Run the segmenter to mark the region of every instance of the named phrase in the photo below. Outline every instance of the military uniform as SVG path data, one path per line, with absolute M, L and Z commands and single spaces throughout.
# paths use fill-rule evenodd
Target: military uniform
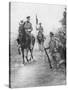
M 57 51 L 56 48 L 56 42 L 54 38 L 53 37 L 51 41 L 50 39 L 49 46 L 49 52 L 54 53 Z
M 27 35 L 31 37 L 31 31 L 33 30 L 32 25 L 30 22 L 26 21 L 25 23 L 24 21 L 24 28 Z
M 37 28 L 38 32 L 38 36 L 39 40 L 43 41 L 44 39 L 43 30 L 43 26 L 42 28 L 41 23 L 38 24 L 41 25 Z
M 52 63 L 53 67 L 55 67 L 56 70 L 57 66 L 57 62 L 56 58 L 57 52 L 57 44 L 55 39 L 53 35 L 51 39 L 50 37 L 49 47 L 49 51 L 52 58 L 52 61 L 53 65 Z
M 42 28 L 41 23 L 38 24 L 41 25 L 37 28 L 38 32 L 38 36 L 39 40 L 40 40 L 44 38 L 43 31 L 43 26 Z M 42 40 L 42 41 L 43 41 L 44 40 Z
M 38 30 L 38 34 L 37 38 L 39 43 L 39 50 L 42 51 L 43 51 L 44 45 L 44 38 L 43 31 L 43 27 L 41 25 L 36 29 Z
M 36 29 L 40 32 L 43 33 L 43 28 L 44 27 L 40 26 Z

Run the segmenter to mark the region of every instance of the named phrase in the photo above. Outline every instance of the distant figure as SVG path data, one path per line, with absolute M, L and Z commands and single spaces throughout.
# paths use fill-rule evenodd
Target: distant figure
M 18 45 L 18 50 L 19 54 L 21 54 L 20 49 L 20 45 L 23 35 L 23 27 L 24 21 L 22 19 L 19 24 L 18 35 L 17 39 Z
M 19 31 L 18 29 L 19 34 L 19 38 L 21 41 L 22 36 L 23 32 L 22 34 L 23 30 L 23 26 L 24 22 L 22 19 L 19 24 Z
M 42 24 L 40 21 L 39 26 L 37 29 L 39 32 L 43 33 L 43 29 Z
M 43 51 L 44 44 L 44 40 L 45 38 L 43 32 L 43 28 L 41 24 L 43 23 L 39 23 L 39 27 L 37 28 L 38 32 L 37 38 L 39 47 L 40 52 L 41 51 Z

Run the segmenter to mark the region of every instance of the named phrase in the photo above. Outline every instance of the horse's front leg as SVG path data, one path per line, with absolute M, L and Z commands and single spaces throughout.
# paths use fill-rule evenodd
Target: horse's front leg
M 39 42 L 38 43 L 39 51 L 41 51 L 41 46 Z
M 22 52 L 23 64 L 25 64 L 24 55 L 24 49 L 22 49 Z
M 29 62 L 28 57 L 28 49 L 26 49 L 26 58 L 27 62 Z
M 41 42 L 41 51 L 45 50 L 44 49 L 44 42 Z
M 30 58 L 30 62 L 32 58 L 33 60 L 33 49 L 30 49 L 31 57 Z
M 19 55 L 21 54 L 20 49 L 20 44 L 18 47 L 18 51 Z

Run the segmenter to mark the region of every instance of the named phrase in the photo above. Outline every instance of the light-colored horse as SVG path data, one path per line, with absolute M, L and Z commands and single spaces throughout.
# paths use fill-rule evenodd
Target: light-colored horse
M 40 52 L 41 51 L 45 50 L 44 49 L 44 39 L 46 39 L 46 37 L 42 34 L 44 33 L 38 32 L 37 39 Z

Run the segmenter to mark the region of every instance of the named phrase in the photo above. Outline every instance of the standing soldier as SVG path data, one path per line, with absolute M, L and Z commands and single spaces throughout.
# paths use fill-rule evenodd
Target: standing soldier
M 63 49 L 63 44 L 58 40 L 60 39 L 58 39 L 54 36 L 53 32 L 50 32 L 50 38 L 49 47 L 45 49 L 49 49 L 50 54 L 52 58 L 53 64 L 53 68 L 56 69 L 58 68 L 60 64 L 64 63 L 64 60 L 61 60 L 61 59 L 64 55 L 61 56 L 62 52 L 63 54 L 63 50 L 62 47 Z
M 24 27 L 25 31 L 30 38 L 31 38 L 31 34 L 32 30 L 33 30 L 32 25 L 30 21 L 30 16 L 25 17 L 27 18 L 27 21 L 24 22 Z
M 53 32 L 50 32 L 50 38 L 49 47 L 49 51 L 51 55 L 53 60 L 53 65 L 55 66 L 52 66 L 56 69 L 57 69 L 57 65 L 56 56 L 57 51 L 56 46 L 57 48 L 56 44 L 56 40 L 55 40 Z

